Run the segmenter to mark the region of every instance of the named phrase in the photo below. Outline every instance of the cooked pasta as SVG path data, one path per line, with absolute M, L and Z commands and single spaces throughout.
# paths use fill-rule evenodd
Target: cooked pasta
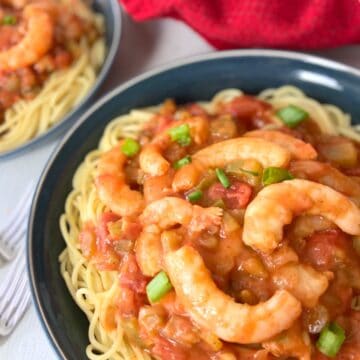
M 19 19 L 16 26 L 4 25 L 0 26 L 0 36 L 8 37 L 9 28 L 16 33 L 16 28 L 24 26 L 22 16 L 30 8 L 43 5 L 45 13 L 50 13 L 57 17 L 56 12 L 61 10 L 64 24 L 59 24 L 60 20 L 56 20 L 55 24 L 51 25 L 56 27 L 55 39 L 49 49 L 37 59 L 30 62 L 19 63 L 16 68 L 9 68 L 8 64 L 1 62 L 1 48 L 0 52 L 0 73 L 1 81 L 0 90 L 1 110 L 3 118 L 0 122 L 0 152 L 4 152 L 14 148 L 45 132 L 57 123 L 77 105 L 86 95 L 94 84 L 98 72 L 105 58 L 106 48 L 103 36 L 104 28 L 102 15 L 93 12 L 79 0 L 64 0 L 56 2 L 49 0 L 42 0 L 39 5 L 26 2 L 24 9 L 1 9 L 4 19 L 11 17 Z M 12 51 L 14 48 L 2 50 L 3 54 Z M 63 6 L 57 10 L 56 6 Z M 28 53 L 32 50 L 26 48 Z M 40 32 L 38 36 L 43 36 Z
M 262 91 L 257 98 L 248 96 L 238 89 L 227 89 L 215 94 L 211 101 L 177 106 L 170 99 L 158 106 L 134 110 L 113 120 L 107 125 L 97 148 L 86 156 L 74 175 L 73 188 L 66 200 L 65 210 L 60 219 L 60 230 L 67 246 L 59 257 L 61 273 L 74 300 L 89 319 L 89 344 L 85 352 L 89 359 L 253 359 L 324 359 L 325 350 L 315 341 L 334 321 L 346 331 L 347 341 L 335 351 L 340 356 L 360 356 L 360 338 L 348 335 L 360 324 L 359 311 L 350 305 L 359 299 L 360 251 L 358 243 L 360 211 L 354 204 L 360 203 L 359 164 L 355 142 L 360 139 L 356 127 L 352 127 L 350 116 L 334 105 L 321 104 L 292 85 Z M 174 289 L 160 300 L 150 301 L 149 279 L 166 271 Z M 262 307 L 262 312 L 271 300 L 281 308 L 273 308 L 268 316 L 279 317 L 269 325 L 254 312 L 251 318 L 242 318 L 244 309 Z M 279 112 L 290 106 L 302 116 L 301 122 L 287 127 Z M 265 236 L 271 222 L 282 228 L 286 224 L 286 240 L 284 244 L 281 229 L 275 244 Z M 335 205 L 327 209 L 318 205 L 324 199 L 335 199 Z M 288 206 L 297 218 L 292 221 L 282 217 Z M 338 213 L 331 214 L 338 205 L 347 217 L 343 222 Z M 333 251 L 337 251 L 340 267 L 332 263 Z M 162 249 L 145 241 L 160 241 L 161 233 Z M 210 311 L 202 299 L 209 296 L 212 306 Z M 106 188 L 109 179 L 113 181 L 109 197 Z M 354 250 L 344 238 L 354 238 Z M 226 319 L 229 308 L 239 311 Z M 216 300 L 221 297 L 223 302 L 217 309 Z M 220 226 L 222 238 L 216 235 Z M 305 237 L 310 245 L 303 247 Z M 234 322 L 227 329 L 226 321 Z M 199 178 L 193 176 L 200 169 Z

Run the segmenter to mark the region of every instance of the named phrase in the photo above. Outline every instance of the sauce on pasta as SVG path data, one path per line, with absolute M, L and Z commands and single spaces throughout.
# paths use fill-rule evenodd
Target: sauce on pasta
M 89 344 L 85 352 L 90 359 L 116 359 L 120 357 L 142 359 L 247 359 L 251 360 L 282 359 L 357 359 L 360 355 L 359 327 L 360 323 L 360 211 L 359 156 L 356 130 L 350 127 L 347 115 L 333 105 L 322 105 L 304 95 L 299 89 L 289 86 L 264 91 L 257 97 L 246 95 L 236 89 L 225 90 L 215 95 L 211 102 L 180 105 L 169 99 L 157 107 L 135 110 L 109 123 L 97 149 L 87 155 L 74 177 L 73 190 L 68 196 L 60 225 L 67 247 L 60 256 L 61 272 L 74 299 L 90 319 Z

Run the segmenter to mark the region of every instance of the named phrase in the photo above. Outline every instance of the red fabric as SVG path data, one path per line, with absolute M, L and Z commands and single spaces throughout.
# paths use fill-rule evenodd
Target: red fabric
M 270 47 L 296 49 L 314 49 L 332 47 L 348 44 L 360 43 L 360 0 L 121 0 L 127 11 L 138 21 L 167 16 L 183 20 L 208 40 L 211 44 L 220 49 L 244 47 Z

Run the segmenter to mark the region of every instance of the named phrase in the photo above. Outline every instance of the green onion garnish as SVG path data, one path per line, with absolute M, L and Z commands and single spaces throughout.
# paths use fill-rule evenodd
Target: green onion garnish
M 319 351 L 325 355 L 331 357 L 335 357 L 342 345 L 345 339 L 345 332 L 343 328 L 339 326 L 336 322 L 332 322 L 325 326 L 322 330 L 316 345 Z
M 174 169 L 178 170 L 179 169 L 184 166 L 190 164 L 192 160 L 190 155 L 185 156 L 184 158 L 180 159 L 173 164 Z
M 276 115 L 280 118 L 285 125 L 291 128 L 294 128 L 307 118 L 309 115 L 307 112 L 302 109 L 298 107 L 293 105 L 289 105 L 289 106 L 283 108 L 277 111 Z
M 200 200 L 203 194 L 204 193 L 200 190 L 196 190 L 188 194 L 186 195 L 188 196 L 186 196 L 189 201 L 192 202 L 192 203 L 197 201 Z
M 125 155 L 130 157 L 135 155 L 139 152 L 140 148 L 140 144 L 135 140 L 130 138 L 126 138 L 128 139 L 125 139 L 121 147 L 121 150 Z
M 287 170 L 282 168 L 274 167 L 269 167 L 264 170 L 262 178 L 262 182 L 264 186 L 276 183 L 282 182 L 282 181 L 294 179 L 294 176 Z
M 146 289 L 147 296 L 150 302 L 153 303 L 158 301 L 164 296 L 173 288 L 171 283 L 167 275 L 164 271 L 161 271 L 147 284 Z
M 184 124 L 170 129 L 168 131 L 172 141 L 175 141 L 182 146 L 187 146 L 191 144 L 191 141 L 190 128 L 188 124 Z
M 221 184 L 226 188 L 228 188 L 230 186 L 230 182 L 224 171 L 221 169 L 217 168 L 215 171 L 218 178 Z
M 2 24 L 5 25 L 15 25 L 17 22 L 17 20 L 15 16 L 13 15 L 5 15 L 2 19 Z

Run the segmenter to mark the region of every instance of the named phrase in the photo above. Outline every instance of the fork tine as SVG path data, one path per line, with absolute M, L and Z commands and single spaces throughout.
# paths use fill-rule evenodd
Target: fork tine
M 16 233 L 10 238 L 6 239 L 6 242 L 2 243 L 0 240 L 0 253 L 5 259 L 9 261 L 15 257 L 16 253 L 16 249 L 19 245 L 20 239 L 25 238 L 26 230 L 26 223 L 25 223 L 20 227 L 18 228 Z
M 25 201 L 22 205 L 21 209 L 15 214 L 18 215 L 14 218 L 12 218 L 12 223 L 10 223 L 6 231 L 4 231 L 0 234 L 2 239 L 6 239 L 11 238 L 13 234 L 21 224 L 25 221 L 26 221 L 27 216 L 28 216 L 32 198 L 28 197 L 30 198 L 25 199 Z
M 32 199 L 32 197 L 34 186 L 34 181 L 31 181 L 26 188 L 24 193 L 21 197 L 16 206 L 12 211 L 10 218 L 6 224 L 3 229 L 1 229 L 0 233 L 5 233 L 7 232 L 9 228 L 11 228 L 14 221 L 18 216 L 19 211 L 23 208 L 23 204 L 27 201 L 28 198 Z
M 24 254 L 20 254 L 10 268 L 5 280 L 1 285 L 0 292 L 0 315 L 4 311 L 3 309 L 6 305 L 6 301 L 9 294 L 13 294 L 20 279 L 21 279 L 21 275 L 22 269 L 25 269 L 25 263 Z
M 16 293 L 12 299 L 11 303 L 7 307 L 4 312 L 0 314 L 0 335 L 7 335 L 11 332 L 18 322 L 26 309 L 29 303 L 30 297 L 30 292 L 28 288 L 26 276 L 23 270 L 21 280 L 17 289 Z
M 5 319 L 9 319 L 18 305 L 24 292 L 24 289 L 26 289 L 26 277 L 24 271 L 20 271 L 20 275 L 21 275 L 19 279 L 18 285 L 15 289 L 15 292 L 11 298 L 9 296 L 9 299 L 10 303 L 8 303 L 5 309 L 0 315 L 2 317 Z
M 14 245 L 16 245 L 25 232 L 27 228 L 27 224 L 26 223 L 22 223 L 17 229 L 14 233 L 10 238 L 4 239 L 6 240 L 3 244 L 8 248 L 10 249 L 14 247 Z

